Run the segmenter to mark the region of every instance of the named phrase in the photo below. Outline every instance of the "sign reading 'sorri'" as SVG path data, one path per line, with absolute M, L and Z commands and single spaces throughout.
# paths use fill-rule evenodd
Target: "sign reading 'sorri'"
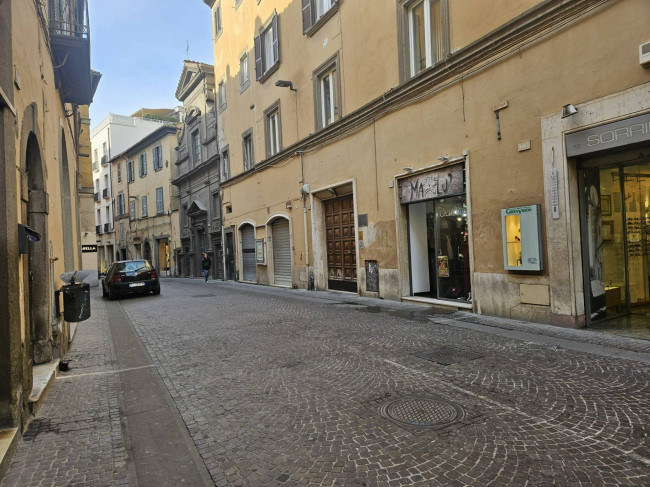
M 464 193 L 463 174 L 463 164 L 457 164 L 457 165 L 445 167 L 434 171 L 418 174 L 405 179 L 400 182 L 400 198 L 402 203 L 414 202 L 447 196 L 455 195 Z
M 567 157 L 572 157 L 637 143 L 642 142 L 650 141 L 650 114 L 646 114 L 599 126 L 566 135 L 566 145 Z

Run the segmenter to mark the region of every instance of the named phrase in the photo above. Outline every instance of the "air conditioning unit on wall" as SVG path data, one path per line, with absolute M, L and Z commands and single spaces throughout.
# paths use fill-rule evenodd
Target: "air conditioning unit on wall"
M 646 68 L 650 68 L 650 42 L 646 42 L 646 43 L 639 45 L 639 59 L 640 65 Z

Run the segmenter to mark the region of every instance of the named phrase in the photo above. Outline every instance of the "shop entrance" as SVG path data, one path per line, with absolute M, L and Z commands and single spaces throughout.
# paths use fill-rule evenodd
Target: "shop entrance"
M 469 258 L 469 249 L 466 200 L 464 195 L 460 195 L 408 204 L 409 234 L 409 245 L 412 295 L 437 299 L 471 301 L 471 292 Z
M 613 328 L 621 332 L 643 335 L 647 338 L 650 332 L 650 159 L 631 164 L 623 162 L 625 158 L 617 155 L 617 163 L 612 164 L 610 157 L 583 161 L 579 170 L 580 199 L 585 299 L 586 313 L 588 325 L 598 328 Z

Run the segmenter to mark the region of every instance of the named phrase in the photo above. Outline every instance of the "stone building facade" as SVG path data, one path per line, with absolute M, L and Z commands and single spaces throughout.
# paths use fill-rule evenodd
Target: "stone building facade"
M 229 172 L 221 179 L 225 255 L 234 255 L 235 279 L 271 285 L 348 291 L 385 299 L 417 301 L 492 315 L 576 327 L 589 326 L 603 317 L 621 316 L 650 303 L 648 246 L 645 232 L 648 197 L 643 186 L 646 158 L 650 71 L 641 57 L 647 41 L 647 4 L 642 0 L 536 0 L 487 2 L 458 0 L 393 0 L 374 2 L 371 10 L 365 2 L 300 0 L 246 1 L 205 0 L 213 17 L 219 148 L 228 147 Z M 632 177 L 637 189 L 624 187 Z
M 213 279 L 224 279 L 223 262 L 220 191 L 220 163 L 221 159 L 217 143 L 217 107 L 215 103 L 215 95 L 214 70 L 212 65 L 191 61 L 185 61 L 175 97 L 183 103 L 185 115 L 184 123 L 178 137 L 176 165 L 179 173 L 172 183 L 178 188 L 179 206 L 179 232 L 175 249 L 178 275 L 185 277 L 201 276 L 201 261 L 203 253 L 207 253 L 213 263 L 210 274 Z
M 80 167 L 80 159 L 88 151 L 80 131 L 86 129 L 87 107 L 92 101 L 100 75 L 90 69 L 90 44 L 87 1 L 63 1 L 55 3 L 9 0 L 0 2 L 0 151 L 0 249 L 0 428 L 3 438 L 16 437 L 34 412 L 34 403 L 29 399 L 35 387 L 33 373 L 35 365 L 52 364 L 68 350 L 71 325 L 64 321 L 54 293 L 64 284 L 59 277 L 63 272 L 81 269 L 82 263 L 80 224 L 81 206 L 91 207 L 90 197 L 80 201 L 79 187 L 88 194 L 90 172 Z M 6 464 L 6 451 L 0 451 L 0 472 Z

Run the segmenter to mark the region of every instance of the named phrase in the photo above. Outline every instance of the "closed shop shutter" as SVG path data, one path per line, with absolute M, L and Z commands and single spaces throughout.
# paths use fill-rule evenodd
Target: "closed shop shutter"
M 272 239 L 273 255 L 274 283 L 278 285 L 292 286 L 291 265 L 291 251 L 289 225 L 288 220 L 280 219 L 272 224 Z
M 250 225 L 247 225 L 241 228 L 242 242 L 243 266 L 243 280 L 256 282 L 256 269 L 255 246 L 254 228 Z

